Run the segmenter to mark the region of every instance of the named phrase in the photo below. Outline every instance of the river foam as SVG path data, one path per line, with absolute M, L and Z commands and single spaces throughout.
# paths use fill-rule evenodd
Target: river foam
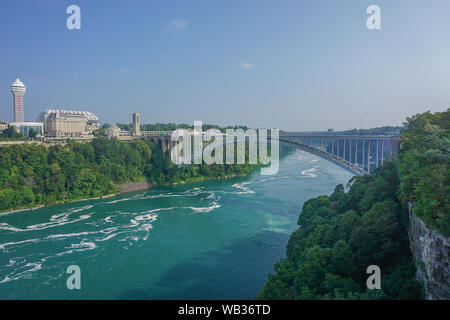
M 317 170 L 317 168 L 315 167 L 312 168 L 304 170 L 301 171 L 301 175 L 307 177 L 312 178 L 316 178 L 317 176 L 317 174 L 315 173 Z

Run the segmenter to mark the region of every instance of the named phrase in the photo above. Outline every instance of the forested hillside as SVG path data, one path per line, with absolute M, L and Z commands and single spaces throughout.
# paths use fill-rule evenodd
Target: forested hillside
M 355 177 L 349 182 L 350 188 L 348 192 L 344 192 L 344 186 L 338 185 L 331 196 L 322 196 L 306 201 L 298 221 L 300 228 L 291 235 L 287 248 L 287 257 L 275 265 L 275 273 L 271 275 L 258 296 L 259 299 L 414 299 L 422 297 L 422 287 L 414 278 L 415 270 L 409 250 L 407 233 L 408 217 L 406 207 L 401 204 L 396 195 L 399 184 L 395 162 L 388 162 L 371 176 Z M 383 276 L 382 290 L 368 290 L 366 286 L 366 270 L 369 265 L 379 265 Z
M 98 138 L 87 144 L 71 142 L 66 146 L 52 146 L 47 148 L 43 146 L 26 144 L 0 147 L 0 211 L 30 207 L 43 204 L 53 204 L 68 201 L 112 194 L 117 192 L 117 184 L 128 182 L 140 181 L 145 179 L 159 185 L 184 181 L 186 182 L 218 177 L 248 174 L 255 165 L 191 165 L 183 167 L 176 166 L 170 159 L 168 154 L 164 154 L 159 147 L 150 141 L 138 140 L 134 142 L 123 142 L 113 139 Z
M 432 228 L 437 230 L 446 236 L 450 236 L 450 136 L 449 132 L 450 120 L 450 111 L 433 114 L 429 112 L 408 118 L 405 129 L 401 151 L 399 155 L 398 165 L 403 201 L 409 201 L 413 204 L 414 214 Z
M 449 177 L 449 110 L 445 112 L 433 114 L 428 112 L 406 119 L 403 135 L 403 142 L 398 159 L 389 161 L 375 171 L 373 175 L 353 178 L 349 183 L 347 193 L 340 184 L 331 196 L 321 196 L 307 201 L 304 205 L 298 221 L 299 229 L 291 234 L 287 247 L 286 258 L 275 264 L 274 271 L 256 298 L 263 299 L 419 299 L 424 297 L 423 285 L 415 280 L 415 269 L 410 252 L 408 236 L 408 203 L 412 203 L 414 213 L 430 226 L 448 236 L 450 232 Z M 366 286 L 366 268 L 370 265 L 379 265 L 382 275 L 381 290 L 368 290 Z

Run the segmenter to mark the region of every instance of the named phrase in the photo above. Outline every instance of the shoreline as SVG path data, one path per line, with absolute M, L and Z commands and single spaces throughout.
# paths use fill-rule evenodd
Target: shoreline
M 158 187 L 181 185 L 192 183 L 233 178 L 240 177 L 248 176 L 253 170 L 246 174 L 238 174 L 220 177 L 210 177 L 212 178 L 204 177 L 203 178 L 190 181 L 182 181 L 174 183 L 170 183 L 161 185 L 144 180 L 136 182 L 129 182 L 116 185 L 119 190 L 117 193 L 96 197 L 71 200 L 61 202 L 47 205 L 43 204 L 27 208 L 23 208 L 0 212 L 0 217 L 11 214 L 21 212 L 28 211 L 32 211 L 43 208 L 85 201 L 92 200 L 99 200 L 111 198 L 117 196 L 124 194 L 141 191 L 149 190 Z

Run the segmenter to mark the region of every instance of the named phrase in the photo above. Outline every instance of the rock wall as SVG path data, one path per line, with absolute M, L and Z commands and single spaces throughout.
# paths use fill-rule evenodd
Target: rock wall
M 125 183 L 117 185 L 119 190 L 119 193 L 124 193 L 133 192 L 137 191 L 146 190 L 152 187 L 152 184 L 150 183 L 145 180 L 138 182 Z
M 426 293 L 426 299 L 433 300 L 450 299 L 450 237 L 445 237 L 435 230 L 431 229 L 425 225 L 423 221 L 415 216 L 410 205 L 409 207 L 410 227 L 409 233 L 410 247 L 417 269 L 416 277 L 424 282 Z

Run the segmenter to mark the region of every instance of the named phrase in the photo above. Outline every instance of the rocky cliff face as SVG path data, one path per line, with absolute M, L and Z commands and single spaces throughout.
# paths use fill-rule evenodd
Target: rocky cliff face
M 450 237 L 445 237 L 436 231 L 431 229 L 424 224 L 422 220 L 413 215 L 411 205 L 409 209 L 410 222 L 409 239 L 412 253 L 417 269 L 417 278 L 423 281 L 426 289 L 426 298 L 431 300 L 438 299 L 450 299 Z

